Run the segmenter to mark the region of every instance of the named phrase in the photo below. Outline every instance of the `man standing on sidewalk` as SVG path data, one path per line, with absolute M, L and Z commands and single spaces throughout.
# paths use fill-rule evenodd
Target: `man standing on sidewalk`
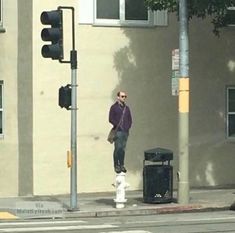
M 109 114 L 109 121 L 117 131 L 115 140 L 114 145 L 113 159 L 115 172 L 118 173 L 122 172 L 126 173 L 126 169 L 124 166 L 125 154 L 125 150 L 127 141 L 129 134 L 129 128 L 130 130 L 132 124 L 132 120 L 131 113 L 129 108 L 125 103 L 127 96 L 126 92 L 120 91 L 117 94 L 117 101 L 111 106 Z

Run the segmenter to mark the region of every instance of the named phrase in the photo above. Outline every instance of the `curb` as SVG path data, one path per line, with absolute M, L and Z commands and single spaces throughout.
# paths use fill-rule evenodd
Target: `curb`
M 80 218 L 99 217 L 103 217 L 124 216 L 129 216 L 146 215 L 167 214 L 181 213 L 200 212 L 221 211 L 230 209 L 230 206 L 222 206 L 224 205 L 218 206 L 205 205 L 191 204 L 193 205 L 188 205 L 169 207 L 152 208 L 136 209 L 128 209 L 114 210 L 92 211 L 84 211 L 68 212 L 64 213 L 64 217 L 67 218 Z
M 68 211 L 64 212 L 61 217 L 45 216 L 37 217 L 33 216 L 29 216 L 24 218 L 13 214 L 11 216 L 5 215 L 1 219 L 0 215 L 0 220 L 16 220 L 39 219 L 43 219 L 62 218 L 66 219 L 73 218 L 94 218 L 103 217 L 126 216 L 133 216 L 150 215 L 169 214 L 180 213 L 184 213 L 209 212 L 216 211 L 231 210 L 231 206 L 225 205 L 208 205 L 192 204 L 190 205 L 168 206 L 163 207 L 143 208 L 134 209 L 132 208 L 117 209 L 109 210 L 111 209 L 96 211 L 97 210 L 91 211 L 73 211 L 75 212 Z
M 10 208 L 0 209 L 0 213 L 2 212 L 2 216 L 0 215 L 0 220 L 9 220 L 16 219 L 20 220 L 35 219 L 52 219 L 58 218 L 56 219 L 83 218 L 110 217 L 119 216 L 129 216 L 154 215 L 165 214 L 202 212 L 222 211 L 227 210 L 235 210 L 235 203 L 231 205 L 227 203 L 219 203 L 215 204 L 209 203 L 203 204 L 194 203 L 190 204 L 178 204 L 166 205 L 158 206 L 160 205 L 144 206 L 127 206 L 121 209 L 116 209 L 115 207 L 99 208 L 95 208 L 91 209 L 90 206 L 87 210 L 85 205 L 81 207 L 80 210 L 72 211 L 66 208 L 64 208 L 60 216 L 49 215 L 34 216 L 28 215 L 30 216 L 23 216 L 18 214 L 14 209 Z M 5 214 L 6 211 L 8 215 Z

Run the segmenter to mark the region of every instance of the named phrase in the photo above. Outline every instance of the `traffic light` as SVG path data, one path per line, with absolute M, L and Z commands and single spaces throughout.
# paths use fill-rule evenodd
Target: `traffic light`
M 41 37 L 43 41 L 50 41 L 51 43 L 52 44 L 47 44 L 42 47 L 41 53 L 44 58 L 50 58 L 54 60 L 59 60 L 63 59 L 63 17 L 62 10 L 55 10 L 51 11 L 46 11 L 42 12 L 41 17 L 41 23 L 44 25 L 51 25 L 51 27 L 49 28 L 44 28 L 41 32 Z
M 67 84 L 64 88 L 63 86 L 59 88 L 59 105 L 62 109 L 63 107 L 66 108 L 68 111 L 69 109 L 69 108 L 71 105 L 71 85 L 68 84 L 68 86 Z

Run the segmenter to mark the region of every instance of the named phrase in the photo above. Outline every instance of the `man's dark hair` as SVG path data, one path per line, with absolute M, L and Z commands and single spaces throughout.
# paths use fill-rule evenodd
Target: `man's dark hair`
M 117 96 L 120 96 L 120 92 L 121 91 L 117 92 Z

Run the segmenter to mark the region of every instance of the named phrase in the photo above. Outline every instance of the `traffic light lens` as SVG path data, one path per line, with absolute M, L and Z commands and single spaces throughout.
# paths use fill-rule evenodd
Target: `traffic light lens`
M 62 11 L 60 10 L 56 10 L 54 11 L 46 11 L 42 12 L 41 17 L 41 23 L 45 25 L 59 26 L 61 24 L 62 18 Z
M 41 53 L 44 58 L 50 57 L 49 56 L 49 45 L 44 45 L 42 48 Z
M 63 52 L 62 54 L 62 48 L 59 43 L 55 44 L 49 45 L 44 45 L 42 48 L 41 53 L 44 58 L 60 59 L 64 58 L 62 56 Z
M 60 40 L 61 36 L 62 38 L 62 33 L 60 29 L 61 28 L 44 28 L 41 33 L 41 37 L 43 41 L 56 41 Z

